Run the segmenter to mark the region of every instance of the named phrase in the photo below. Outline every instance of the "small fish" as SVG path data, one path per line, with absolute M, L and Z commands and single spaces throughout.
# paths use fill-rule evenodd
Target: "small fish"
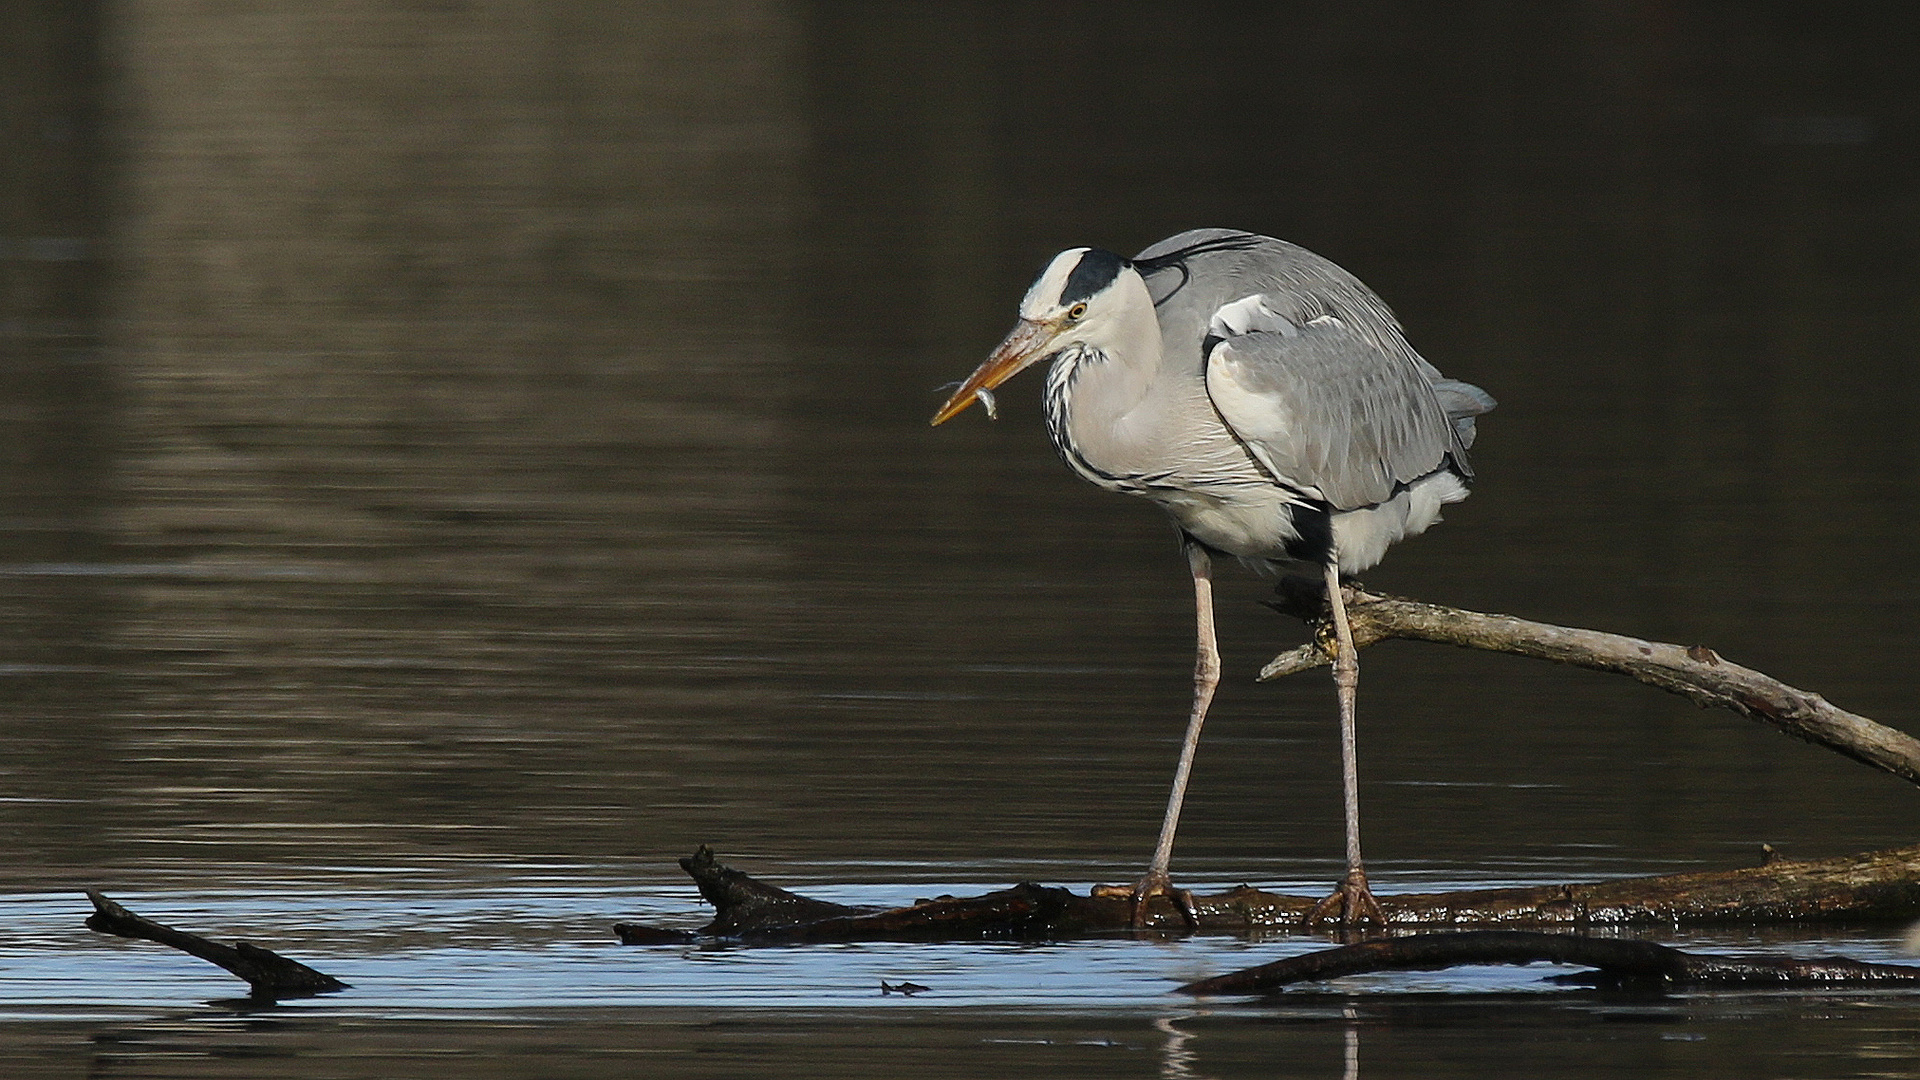
M 985 410 L 990 420 L 997 420 L 997 403 L 991 392 L 983 388 L 975 391 L 975 396 Z
M 887 995 L 896 992 L 908 996 L 927 991 L 929 987 L 905 981 L 899 984 L 891 985 L 882 980 L 880 984 L 882 994 Z

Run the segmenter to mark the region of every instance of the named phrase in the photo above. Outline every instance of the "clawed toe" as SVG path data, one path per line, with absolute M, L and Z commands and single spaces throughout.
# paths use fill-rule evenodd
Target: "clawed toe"
M 1199 927 L 1192 893 L 1187 889 L 1175 887 L 1167 874 L 1150 872 L 1132 887 L 1097 885 L 1092 888 L 1092 895 L 1098 897 L 1127 899 L 1131 905 L 1131 926 L 1135 929 L 1145 929 L 1148 925 L 1147 911 L 1150 901 L 1158 895 L 1167 898 L 1179 912 L 1187 929 L 1195 932 Z
M 1302 919 L 1302 928 L 1310 929 L 1330 920 L 1337 914 L 1339 925 L 1347 929 L 1367 922 L 1383 928 L 1387 925 L 1387 920 L 1379 904 L 1371 892 L 1364 871 L 1357 868 L 1348 873 L 1331 894 L 1317 903 Z

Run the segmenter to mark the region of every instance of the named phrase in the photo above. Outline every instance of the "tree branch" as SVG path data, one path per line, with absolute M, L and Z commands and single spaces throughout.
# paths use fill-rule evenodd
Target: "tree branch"
M 347 984 L 303 964 L 247 942 L 238 942 L 228 947 L 195 934 L 169 927 L 134 913 L 95 890 L 86 891 L 96 911 L 84 921 L 88 928 L 109 935 L 158 942 L 221 967 L 249 983 L 254 999 L 267 1000 L 317 995 L 348 988 Z
M 1869 963 L 1841 957 L 1799 958 L 1764 956 L 1721 956 L 1687 952 L 1652 942 L 1579 936 L 1575 934 L 1493 930 L 1419 935 L 1364 942 L 1300 955 L 1183 985 L 1176 992 L 1197 995 L 1257 994 L 1291 984 L 1384 970 L 1432 970 L 1461 965 L 1552 963 L 1598 968 L 1598 978 L 1585 980 L 1604 984 L 1651 983 L 1662 987 L 1758 985 L 1777 988 L 1846 985 L 1910 985 L 1920 981 L 1920 967 Z
M 1832 705 L 1819 695 L 1792 687 L 1755 670 L 1726 661 L 1704 645 L 1682 646 L 1459 609 L 1349 589 L 1346 608 L 1356 645 L 1361 648 L 1384 639 L 1403 638 L 1520 655 L 1620 674 L 1690 699 L 1702 707 L 1720 706 L 1920 785 L 1920 740 Z M 1270 604 L 1277 610 L 1301 618 L 1316 630 L 1316 641 L 1279 655 L 1262 670 L 1258 679 L 1266 681 L 1331 663 L 1317 631 L 1326 614 L 1323 590 L 1302 577 L 1282 581 L 1281 600 Z

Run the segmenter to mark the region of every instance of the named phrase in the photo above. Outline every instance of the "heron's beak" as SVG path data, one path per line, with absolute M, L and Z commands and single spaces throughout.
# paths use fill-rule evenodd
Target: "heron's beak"
M 1059 333 L 1058 323 L 1038 322 L 1022 319 L 988 359 L 973 372 L 931 420 L 931 426 L 937 426 L 957 415 L 973 403 L 979 391 L 993 389 L 1020 371 L 1053 352 L 1052 345 Z

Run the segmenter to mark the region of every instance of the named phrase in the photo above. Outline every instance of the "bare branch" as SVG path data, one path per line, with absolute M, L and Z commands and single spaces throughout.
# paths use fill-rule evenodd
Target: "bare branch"
M 184 952 L 221 967 L 249 983 L 254 999 L 273 1000 L 322 994 L 348 988 L 348 984 L 298 962 L 244 941 L 225 946 L 198 935 L 167 926 L 132 912 L 94 889 L 86 892 L 96 911 L 86 919 L 86 925 L 97 932 L 121 937 L 153 941 Z
M 1868 963 L 1842 957 L 1798 958 L 1767 956 L 1724 956 L 1687 952 L 1652 942 L 1525 931 L 1488 930 L 1411 936 L 1369 941 L 1291 957 L 1177 987 L 1177 992 L 1195 995 L 1259 994 L 1292 984 L 1384 970 L 1430 970 L 1463 965 L 1553 963 L 1598 968 L 1597 977 L 1588 980 L 1603 984 L 1650 983 L 1661 987 L 1698 986 L 1817 987 L 1920 984 L 1920 967 Z
M 1357 648 L 1385 639 L 1403 638 L 1520 655 L 1620 674 L 1689 698 L 1702 707 L 1721 706 L 1920 785 L 1920 739 L 1836 707 L 1817 694 L 1801 690 L 1724 659 L 1703 645 L 1683 646 L 1436 605 L 1348 589 L 1346 609 Z M 1263 669 L 1258 678 L 1263 682 L 1328 664 L 1331 658 L 1316 641 L 1279 655 Z M 1297 585 L 1290 579 L 1274 608 L 1318 625 L 1325 612 L 1321 591 Z

